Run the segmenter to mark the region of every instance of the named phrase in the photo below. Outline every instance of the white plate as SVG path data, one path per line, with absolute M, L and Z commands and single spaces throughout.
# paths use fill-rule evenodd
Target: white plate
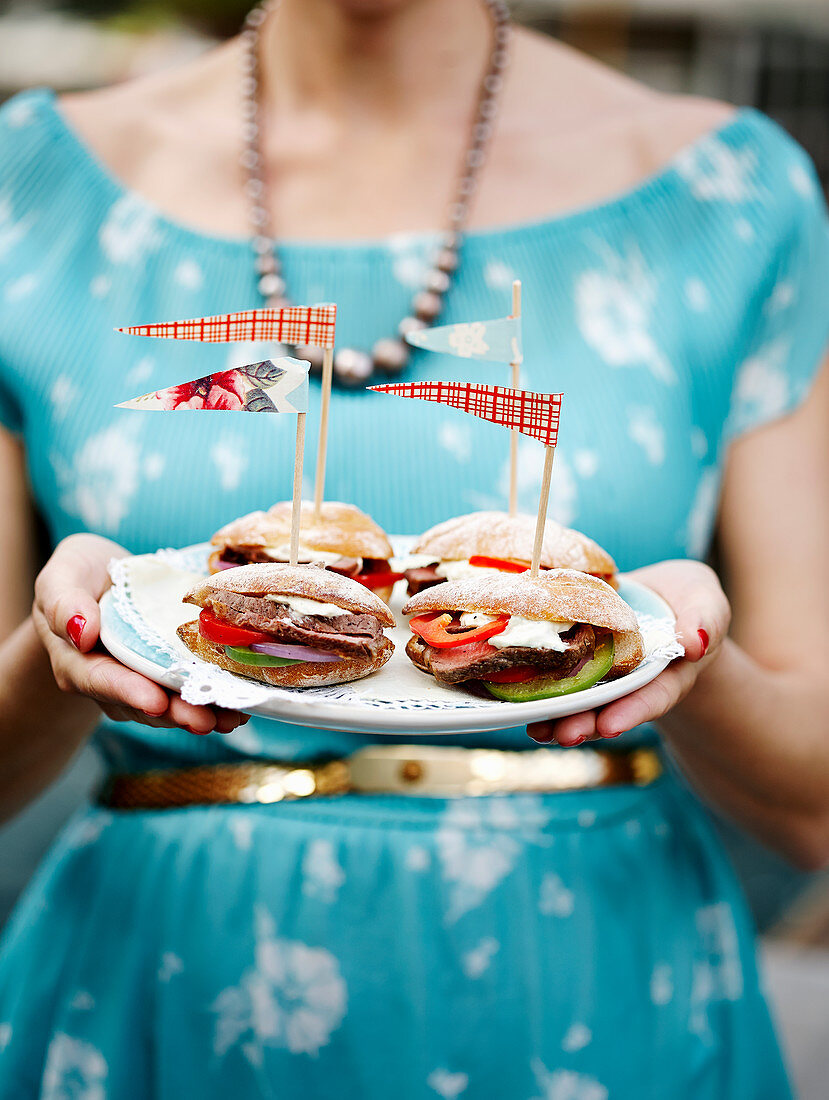
M 403 652 L 410 634 L 400 608 L 405 600 L 405 584 L 398 584 L 391 606 L 400 626 L 387 632 L 396 645 L 394 656 L 378 673 L 352 684 L 302 690 L 266 687 L 236 676 L 225 683 L 240 693 L 239 710 L 297 725 L 348 732 L 425 735 L 483 732 L 525 725 L 530 722 L 576 713 L 609 703 L 651 682 L 678 652 L 673 639 L 674 617 L 666 603 L 649 589 L 622 574 L 619 593 L 639 615 L 649 656 L 628 676 L 559 698 L 519 703 L 479 698 L 461 688 L 445 686 L 415 668 Z M 181 603 L 181 596 L 203 569 L 207 548 L 200 546 L 128 559 L 119 566 L 120 580 L 102 599 L 101 641 L 113 656 L 127 666 L 170 689 L 181 690 L 188 672 L 212 676 L 216 667 L 199 660 L 176 639 L 176 626 L 195 617 L 193 607 Z M 402 554 L 407 540 L 395 539 L 394 544 Z

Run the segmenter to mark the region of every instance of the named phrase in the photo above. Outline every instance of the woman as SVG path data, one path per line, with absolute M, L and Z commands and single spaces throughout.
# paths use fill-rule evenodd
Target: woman
M 0 1097 L 283 1096 L 529 1098 L 683 1097 L 779 1100 L 789 1091 L 758 984 L 746 907 L 699 803 L 673 771 L 644 785 L 452 800 L 405 795 L 125 812 L 92 807 L 69 825 L 26 893 L 6 933 L 0 979 Z M 2 110 L 0 378 L 5 561 L 2 803 L 10 812 L 44 787 L 92 731 L 111 769 L 134 772 L 254 758 L 305 761 L 349 754 L 372 739 L 254 721 L 225 737 L 189 735 L 235 728 L 241 716 L 190 706 L 114 662 L 95 646 L 110 556 L 202 541 L 224 520 L 290 494 L 291 430 L 209 417 L 143 419 L 111 408 L 133 394 L 222 368 L 228 349 L 127 340 L 112 326 L 252 307 L 280 289 L 264 251 L 255 271 L 248 226 L 273 227 L 291 300 L 339 302 L 338 345 L 364 349 L 394 333 L 424 275 L 494 36 L 481 0 L 287 0 L 258 30 L 258 82 L 237 39 L 178 71 L 84 96 L 20 96 Z M 475 156 L 477 190 L 443 320 L 503 315 L 513 275 L 523 278 L 527 385 L 568 393 L 552 503 L 557 517 L 589 532 L 674 605 L 687 654 L 647 687 L 601 710 L 537 726 L 531 736 L 564 747 L 624 734 L 617 751 L 660 740 L 698 794 L 803 866 L 822 865 L 829 851 L 829 697 L 821 645 L 829 592 L 819 549 L 827 544 L 827 280 L 829 261 L 825 213 L 808 158 L 763 116 L 711 102 L 658 95 L 532 33 L 514 32 L 508 74 L 487 89 L 498 115 L 485 169 Z M 367 507 L 388 530 L 417 531 L 448 515 L 503 499 L 502 435 L 439 407 L 386 402 L 357 390 L 337 393 L 330 434 L 328 496 Z M 28 613 L 32 560 L 30 493 L 56 542 Z M 264 180 L 245 187 L 239 163 L 243 118 L 260 146 Z M 412 359 L 406 378 L 459 376 L 458 360 Z M 534 507 L 539 459 L 531 444 L 522 454 L 523 507 Z M 702 559 L 716 528 L 730 601 Z M 487 742 L 504 751 L 533 747 L 523 730 L 505 730 Z

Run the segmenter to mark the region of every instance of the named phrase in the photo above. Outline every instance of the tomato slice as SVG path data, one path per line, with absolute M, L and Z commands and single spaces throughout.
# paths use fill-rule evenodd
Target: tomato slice
M 199 617 L 199 633 L 208 640 L 217 644 L 236 646 L 248 646 L 254 643 L 274 642 L 273 636 L 267 633 L 233 625 L 225 622 L 218 618 L 213 611 L 208 608 L 203 608 Z
M 517 666 L 498 672 L 494 672 L 490 674 L 485 678 L 485 682 L 492 683 L 523 683 L 538 677 L 541 675 L 538 671 L 530 666 Z
M 387 571 L 379 572 L 361 573 L 352 578 L 368 588 L 373 589 L 391 585 L 404 578 L 404 574 L 398 572 Z
M 447 633 L 446 627 L 452 622 L 452 616 L 445 613 L 434 612 L 412 618 L 409 624 L 412 631 L 423 639 L 427 644 L 436 648 L 449 648 L 466 645 L 472 642 L 483 641 L 505 630 L 510 616 L 502 616 L 482 626 L 454 634 Z
M 495 568 L 501 571 L 508 572 L 521 573 L 526 571 L 530 568 L 529 564 L 525 564 L 510 560 L 480 555 L 472 555 L 469 560 L 470 565 L 477 567 Z

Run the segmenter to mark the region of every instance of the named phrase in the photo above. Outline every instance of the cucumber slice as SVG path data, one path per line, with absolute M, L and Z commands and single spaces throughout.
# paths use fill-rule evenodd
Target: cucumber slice
M 304 662 L 298 660 L 257 653 L 247 647 L 233 646 L 226 645 L 224 648 L 227 655 L 237 663 L 260 667 L 279 667 L 293 665 Z
M 593 658 L 589 661 L 573 676 L 561 680 L 543 676 L 520 683 L 504 684 L 489 683 L 482 681 L 485 688 L 496 698 L 506 701 L 525 702 L 557 697 L 584 690 L 597 684 L 613 667 L 614 647 L 612 636 L 608 636 L 596 649 Z

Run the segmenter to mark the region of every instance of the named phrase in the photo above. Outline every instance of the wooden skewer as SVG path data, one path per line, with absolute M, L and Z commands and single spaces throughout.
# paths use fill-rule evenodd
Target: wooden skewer
M 333 348 L 324 348 L 321 383 L 321 396 L 320 419 L 315 479 L 314 508 L 314 520 L 319 522 L 324 495 L 325 476 L 327 453 L 327 438 L 330 402 L 332 389 L 333 369 Z
M 548 505 L 555 448 L 549 445 L 545 450 L 545 458 L 541 488 L 531 567 L 529 576 L 535 577 L 539 575 L 540 562 Z
M 517 514 L 518 480 L 518 438 L 519 434 L 516 430 L 512 430 L 510 440 L 510 469 L 509 492 L 509 513 L 512 517 Z M 521 317 L 521 280 L 514 280 L 512 290 L 512 317 Z M 520 388 L 520 374 L 521 360 L 517 359 L 511 362 L 511 384 L 514 389 Z
M 303 475 L 303 461 L 305 437 L 305 429 L 306 413 L 297 413 L 297 424 L 292 509 L 290 551 L 290 565 L 297 565 L 298 561 L 301 515 L 301 510 Z

